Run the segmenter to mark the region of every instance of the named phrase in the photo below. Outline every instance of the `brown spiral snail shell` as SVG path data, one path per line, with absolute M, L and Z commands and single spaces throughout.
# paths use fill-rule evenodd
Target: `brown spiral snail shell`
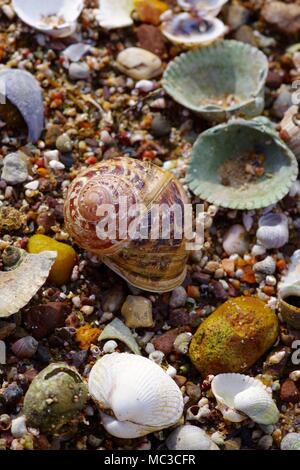
M 141 161 L 126 157 L 118 157 L 110 160 L 105 160 L 85 170 L 77 176 L 70 186 L 66 199 L 64 208 L 66 228 L 76 243 L 86 250 L 100 257 L 105 264 L 131 284 L 144 290 L 155 292 L 164 292 L 172 290 L 183 282 L 186 274 L 186 263 L 187 259 L 186 242 L 183 235 L 180 239 L 175 235 L 175 227 L 178 219 L 173 217 L 170 224 L 170 235 L 167 240 L 160 231 L 158 238 L 148 237 L 122 235 L 121 223 L 126 218 L 127 228 L 134 222 L 136 209 L 130 210 L 140 204 L 144 209 L 140 209 L 141 222 L 140 226 L 147 222 L 149 233 L 154 221 L 149 215 L 153 206 L 170 208 L 175 204 L 181 207 L 184 215 L 184 207 L 188 200 L 183 188 L 172 174 L 149 162 Z M 105 221 L 99 214 L 99 207 L 105 204 L 113 205 L 119 220 L 115 236 L 99 238 L 99 225 Z M 120 198 L 125 198 L 128 211 L 125 213 L 120 205 Z

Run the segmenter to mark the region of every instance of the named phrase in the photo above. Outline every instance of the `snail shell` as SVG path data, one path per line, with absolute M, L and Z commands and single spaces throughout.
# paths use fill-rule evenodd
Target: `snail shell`
M 196 426 L 190 425 L 184 425 L 179 427 L 169 435 L 166 441 L 166 444 L 169 450 L 219 450 L 218 446 L 212 441 L 210 437 L 205 431 L 200 428 Z
M 160 205 L 165 204 L 170 208 L 175 203 L 180 205 L 183 214 L 184 206 L 188 201 L 182 187 L 172 174 L 148 162 L 139 161 L 129 158 L 119 157 L 114 159 L 103 161 L 84 171 L 74 180 L 69 189 L 65 204 L 65 221 L 67 230 L 79 246 L 99 256 L 106 265 L 133 285 L 142 289 L 155 292 L 161 292 L 170 291 L 182 283 L 185 277 L 187 256 L 185 238 L 175 239 L 174 234 L 174 223 L 171 223 L 171 232 L 169 241 L 159 237 L 155 239 L 128 239 L 119 232 L 116 237 L 99 237 L 99 224 L 104 223 L 104 218 L 100 217 L 98 209 L 105 204 L 115 207 L 115 212 L 119 217 L 119 221 L 124 220 L 128 228 L 134 221 L 135 217 L 130 215 L 130 209 L 139 204 L 143 204 L 144 210 L 140 212 L 143 221 L 149 223 L 149 213 L 154 204 Z M 122 216 L 123 212 L 120 208 L 120 199 L 125 197 L 129 215 Z
M 102 424 L 109 433 L 119 438 L 136 438 L 171 426 L 179 420 L 183 411 L 183 399 L 180 389 L 172 379 L 165 373 L 163 369 L 152 361 L 144 357 L 125 353 L 111 353 L 98 360 L 91 370 L 88 384 L 90 394 L 99 406 L 101 411 Z
M 256 233 L 257 240 L 259 244 L 263 245 L 267 249 L 271 249 L 280 248 L 288 242 L 289 238 L 288 219 L 284 214 L 274 213 L 269 213 L 262 216 L 259 220 L 259 227 Z
M 218 408 L 222 413 L 224 418 L 232 422 L 240 422 L 246 419 L 247 416 L 257 423 L 266 425 L 276 423 L 279 418 L 279 412 L 273 399 L 271 394 L 267 390 L 265 386 L 258 380 L 246 375 L 231 373 L 226 373 L 215 376 L 212 382 L 212 391 L 218 402 Z

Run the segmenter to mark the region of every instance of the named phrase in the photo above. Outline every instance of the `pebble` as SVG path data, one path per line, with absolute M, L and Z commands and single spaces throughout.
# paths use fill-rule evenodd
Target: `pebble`
M 118 346 L 118 345 L 115 340 L 110 340 L 106 342 L 105 343 L 103 346 L 103 352 L 106 353 L 113 353 L 116 349 Z
M 286 379 L 282 384 L 280 390 L 280 397 L 283 402 L 287 402 L 296 403 L 299 401 L 299 393 L 298 389 L 296 385 L 291 379 Z
M 65 169 L 65 165 L 62 162 L 54 160 L 51 160 L 49 163 L 49 167 L 54 170 L 61 170 Z
M 3 340 L 8 337 L 14 332 L 16 328 L 16 324 L 14 323 L 10 323 L 2 321 L 0 321 L 0 340 Z
M 226 440 L 224 444 L 225 450 L 232 451 L 236 451 L 240 450 L 241 446 L 241 438 L 234 438 Z
M 272 111 L 275 116 L 279 119 L 283 119 L 284 116 L 286 112 L 292 105 L 292 95 L 288 89 L 284 84 L 280 89 L 278 93 L 279 93 L 272 107 Z
M 162 63 L 159 57 L 152 53 L 144 49 L 135 47 L 130 47 L 120 52 L 117 58 L 116 64 L 120 71 L 127 75 L 136 80 L 150 79 L 156 77 L 162 73 Z
M 63 327 L 65 323 L 65 319 L 70 312 L 71 312 L 71 308 L 66 303 L 62 302 L 49 302 L 44 304 L 38 305 L 32 307 L 25 313 L 24 317 L 24 321 L 26 328 L 30 331 L 32 335 L 35 339 L 40 340 L 48 336 L 57 328 Z
M 143 24 L 136 29 L 136 31 L 140 47 L 149 51 L 161 57 L 166 53 L 166 42 L 164 37 L 161 32 L 157 27 L 150 25 Z
M 278 30 L 287 35 L 292 35 L 297 34 L 300 30 L 300 5 L 293 3 L 286 4 L 285 2 L 277 1 L 273 1 L 269 2 L 266 2 L 261 12 L 263 18 L 270 24 L 276 27 Z
M 25 188 L 30 190 L 35 191 L 39 188 L 39 181 L 37 180 L 33 180 L 35 181 L 32 181 L 24 185 Z
M 21 152 L 12 153 L 7 155 L 3 160 L 3 166 L 1 178 L 7 183 L 13 185 L 19 184 L 25 182 L 28 177 L 28 169 L 27 158 L 25 154 Z
M 225 16 L 226 20 L 226 25 L 230 27 L 231 30 L 234 30 L 246 23 L 249 18 L 250 14 L 250 11 L 246 8 L 241 5 L 237 4 L 234 4 L 229 6 L 227 12 Z
M 263 260 L 254 264 L 253 267 L 254 271 L 270 275 L 275 273 L 276 269 L 276 263 L 272 256 L 268 256 Z M 276 278 L 275 280 L 275 284 L 272 285 L 275 285 L 276 283 Z
M 180 287 L 177 287 L 173 290 L 170 298 L 169 305 L 171 308 L 175 308 L 184 307 L 187 299 L 187 294 L 185 288 L 182 286 L 178 286 Z
M 168 319 L 168 324 L 173 327 L 176 327 L 185 325 L 189 325 L 191 322 L 191 318 L 190 314 L 187 309 L 181 308 L 180 308 L 172 310 L 169 314 Z
M 68 134 L 63 134 L 59 136 L 56 141 L 56 147 L 60 152 L 64 153 L 71 152 L 73 145 L 71 140 Z
M 120 310 L 121 307 L 124 301 L 125 296 L 124 295 L 123 289 L 119 287 L 114 287 L 107 291 L 102 302 L 102 308 L 104 312 L 108 312 L 115 313 Z
M 12 420 L 11 427 L 11 434 L 16 438 L 21 438 L 27 433 L 26 420 L 24 416 L 20 416 Z
M 136 83 L 135 88 L 145 93 L 149 93 L 149 92 L 154 90 L 156 86 L 154 81 L 146 80 L 141 80 Z M 102 137 L 102 134 L 101 135 Z
M 236 224 L 231 227 L 226 233 L 223 240 L 223 248 L 225 252 L 229 255 L 238 254 L 242 256 L 247 252 L 249 248 L 249 244 L 247 238 L 247 233 L 244 227 L 241 225 Z
M 135 296 L 129 295 L 123 305 L 121 311 L 123 318 L 124 316 L 126 326 L 130 328 L 142 328 L 149 327 L 153 326 L 152 307 L 152 304 L 150 300 L 144 297 L 140 296 Z
M 189 330 L 189 328 L 185 326 L 181 327 L 180 327 L 172 329 L 161 335 L 157 336 L 154 337 L 151 342 L 154 346 L 156 350 L 163 352 L 166 356 L 170 354 L 172 351 L 175 339 L 179 334 Z
M 88 79 L 90 75 L 90 71 L 89 67 L 85 62 L 81 62 L 77 63 L 78 62 L 74 62 L 70 64 L 70 65 L 68 73 L 71 80 L 84 80 Z
M 170 134 L 171 130 L 171 126 L 167 118 L 161 114 L 155 114 L 154 118 L 151 125 L 151 130 L 152 134 L 156 137 L 162 137 L 167 135 Z
M 258 445 L 261 449 L 266 450 L 270 449 L 272 447 L 273 443 L 273 439 L 271 435 L 266 435 L 262 437 L 261 437 L 258 442 Z

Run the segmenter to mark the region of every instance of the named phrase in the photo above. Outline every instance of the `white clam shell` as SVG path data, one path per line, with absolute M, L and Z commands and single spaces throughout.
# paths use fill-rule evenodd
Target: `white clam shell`
M 125 438 L 133 438 L 145 435 L 173 425 L 180 419 L 183 411 L 183 399 L 180 389 L 172 379 L 156 364 L 145 357 L 124 353 L 113 353 L 100 358 L 93 367 L 89 377 L 89 391 L 91 395 L 98 404 L 102 412 L 102 423 L 106 430 L 116 437 Z M 111 410 L 113 416 L 107 414 L 104 410 Z
M 13 8 L 20 19 L 25 23 L 41 32 L 54 37 L 65 37 L 70 35 L 76 30 L 76 22 L 83 8 L 84 4 L 84 0 L 25 0 L 13 0 Z
M 259 227 L 256 233 L 257 242 L 263 246 L 267 249 L 274 249 L 283 247 L 287 243 L 289 239 L 288 219 L 284 214 L 274 213 L 269 213 L 262 216 L 259 220 Z
M 219 450 L 218 446 L 214 443 L 210 437 L 205 431 L 198 427 L 193 425 L 183 425 L 174 430 L 168 437 L 166 441 L 167 448 L 170 450 Z
M 221 20 L 213 17 L 206 17 L 205 19 L 212 27 L 206 32 L 193 32 L 189 34 L 180 33 L 179 29 L 179 25 L 189 20 L 191 16 L 188 12 L 184 12 L 173 16 L 162 23 L 161 30 L 165 37 L 172 43 L 189 47 L 200 46 L 205 46 L 211 43 L 224 36 L 228 31 L 228 29 Z
M 101 0 L 99 9 L 97 13 L 96 17 L 101 27 L 107 29 L 111 29 L 127 27 L 132 25 L 133 21 L 131 15 L 134 9 L 134 0 Z
M 249 417 L 255 422 L 261 424 L 273 424 L 277 422 L 279 418 L 279 412 L 276 405 L 266 387 L 257 379 L 242 374 L 228 373 L 216 375 L 211 383 L 212 391 L 218 402 L 218 407 L 222 413 L 225 419 L 234 422 L 240 422 Z
M 178 5 L 182 8 L 187 10 L 196 9 L 199 13 L 207 15 L 216 16 L 219 14 L 222 8 L 228 1 L 229 0 L 177 0 Z
M 289 296 L 300 296 L 300 250 L 296 250 L 292 256 L 290 264 L 287 273 L 279 284 L 278 289 L 279 296 L 284 299 Z
M 56 258 L 57 253 L 52 251 L 45 251 L 38 254 L 26 254 L 21 263 L 17 268 L 7 272 L 0 272 L 0 317 L 7 317 L 17 312 L 27 304 L 45 282 L 50 272 L 50 270 Z
M 282 440 L 280 446 L 281 450 L 300 450 L 300 434 L 293 432 L 292 433 L 288 433 Z

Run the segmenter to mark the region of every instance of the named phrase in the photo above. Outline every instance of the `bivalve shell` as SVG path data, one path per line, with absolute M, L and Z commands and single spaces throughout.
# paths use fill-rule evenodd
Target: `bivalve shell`
M 276 423 L 279 418 L 279 412 L 275 403 L 267 389 L 260 381 L 247 375 L 229 373 L 227 374 L 220 374 L 214 377 L 211 385 L 213 393 L 217 400 L 219 409 L 222 413 L 225 419 L 234 422 L 241 422 L 247 417 L 251 418 L 254 422 L 267 425 Z
M 218 446 L 212 441 L 210 437 L 205 431 L 200 428 L 196 426 L 190 425 L 183 425 L 175 429 L 168 437 L 166 441 L 167 448 L 170 450 L 219 450 Z
M 131 15 L 134 9 L 134 0 L 101 0 L 99 9 L 97 13 L 96 17 L 101 27 L 107 29 L 111 29 L 127 27 L 132 25 L 133 21 Z
M 165 373 L 163 369 L 152 361 L 143 357 L 125 353 L 113 353 L 100 358 L 91 370 L 89 378 L 89 392 L 100 408 L 101 412 L 102 424 L 109 433 L 119 438 L 135 438 L 163 429 L 175 424 L 181 417 L 183 410 L 183 399 L 180 390 L 174 381 Z

